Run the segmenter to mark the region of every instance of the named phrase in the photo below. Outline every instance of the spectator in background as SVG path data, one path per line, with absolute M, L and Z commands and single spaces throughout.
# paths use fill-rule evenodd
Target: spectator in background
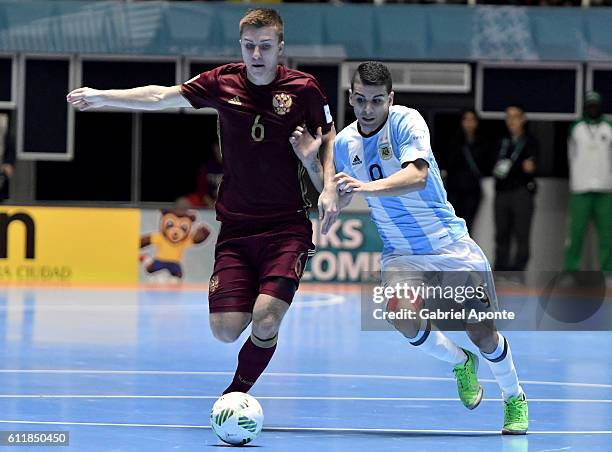
M 465 220 L 469 231 L 471 232 L 473 222 L 478 210 L 481 199 L 481 180 L 487 156 L 487 148 L 478 130 L 479 120 L 475 111 L 470 109 L 463 111 L 461 118 L 461 126 L 455 135 L 447 151 L 445 162 L 447 192 L 449 201 L 454 208 L 457 215 Z
M 579 271 L 583 240 L 589 221 L 593 219 L 598 232 L 599 244 L 599 258 L 602 271 L 612 271 L 612 125 L 604 119 L 601 96 L 596 92 L 588 92 L 585 97 L 584 117 L 571 126 L 568 139 L 568 152 L 570 175 L 570 186 L 569 231 L 565 255 L 564 270 L 570 272 Z
M 221 181 L 223 173 L 222 162 L 222 157 L 220 147 L 218 143 L 214 143 L 212 147 L 212 156 L 199 167 L 197 178 L 196 187 L 195 191 L 177 199 L 177 204 L 186 208 L 213 208 L 217 199 L 219 185 Z
M 496 195 L 495 202 L 495 239 L 496 245 L 495 270 L 502 271 L 524 271 L 529 260 L 530 246 L 530 230 L 534 208 L 534 197 L 536 190 L 535 174 L 538 144 L 535 138 L 525 132 L 526 119 L 523 109 L 518 106 L 509 106 L 506 110 L 506 124 L 509 136 L 503 138 L 498 148 L 497 160 L 493 169 L 493 175 L 496 179 L 495 184 Z M 513 237 L 515 239 L 516 253 L 512 260 L 510 253 Z
M 11 132 L 10 121 L 9 115 L 5 113 L 0 113 L 0 202 L 1 202 L 9 198 L 9 181 L 12 177 L 14 173 L 15 156 L 15 152 L 13 136 Z

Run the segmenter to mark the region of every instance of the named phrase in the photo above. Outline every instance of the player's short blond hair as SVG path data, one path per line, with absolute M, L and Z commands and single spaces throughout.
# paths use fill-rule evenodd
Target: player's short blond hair
M 252 26 L 258 28 L 269 26 L 274 26 L 276 29 L 280 43 L 284 40 L 284 28 L 283 21 L 280 15 L 276 10 L 267 8 L 261 8 L 257 9 L 250 9 L 240 21 L 239 25 L 241 37 L 245 26 Z

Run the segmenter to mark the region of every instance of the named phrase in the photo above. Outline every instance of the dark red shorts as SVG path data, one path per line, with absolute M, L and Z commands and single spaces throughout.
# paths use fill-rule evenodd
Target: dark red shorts
M 290 304 L 292 300 L 292 290 L 290 295 L 276 282 L 278 277 L 286 278 L 295 282 L 297 288 L 309 255 L 314 249 L 312 242 L 312 224 L 306 217 L 295 220 L 270 223 L 241 225 L 222 223 L 215 250 L 215 263 L 209 287 L 209 312 L 251 312 L 258 294 L 266 294 L 283 300 Z

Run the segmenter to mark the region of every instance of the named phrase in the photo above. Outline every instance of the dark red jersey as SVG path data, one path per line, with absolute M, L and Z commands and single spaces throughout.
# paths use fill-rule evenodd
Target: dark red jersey
M 181 92 L 194 108 L 211 107 L 218 111 L 220 127 L 219 135 L 223 159 L 223 176 L 216 205 L 217 217 L 220 221 L 269 220 L 294 217 L 303 213 L 307 205 L 304 180 L 307 174 L 289 143 L 289 137 L 298 125 L 304 123 L 312 133 L 320 126 L 324 134 L 331 130 L 332 122 L 326 97 L 315 79 L 308 74 L 279 65 L 275 80 L 268 85 L 258 86 L 248 81 L 245 64 L 228 64 L 203 73 L 182 85 Z

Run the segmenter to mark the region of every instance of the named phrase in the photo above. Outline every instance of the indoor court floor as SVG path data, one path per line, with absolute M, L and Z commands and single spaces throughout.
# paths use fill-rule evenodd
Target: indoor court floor
M 278 348 L 270 366 L 251 392 L 264 407 L 265 430 L 249 447 L 269 451 L 451 451 L 612 451 L 612 332 L 507 332 L 515 362 L 530 404 L 530 433 L 522 437 L 507 437 L 500 434 L 503 416 L 502 397 L 487 365 L 481 361 L 479 374 L 486 393 L 482 404 L 470 412 L 459 403 L 450 367 L 413 349 L 398 332 L 361 332 L 359 289 L 349 287 L 303 285 L 281 328 Z M 206 291 L 201 288 L 142 288 L 119 289 L 99 288 L 3 288 L 0 292 L 0 342 L 3 356 L 0 368 L 0 431 L 69 431 L 70 447 L 48 447 L 44 450 L 169 452 L 173 451 L 209 451 L 222 446 L 209 427 L 209 409 L 233 375 L 236 357 L 244 338 L 230 345 L 215 341 L 209 330 Z M 464 333 L 450 333 L 463 346 L 473 349 Z M 6 450 L 33 450 L 37 448 L 12 446 Z

